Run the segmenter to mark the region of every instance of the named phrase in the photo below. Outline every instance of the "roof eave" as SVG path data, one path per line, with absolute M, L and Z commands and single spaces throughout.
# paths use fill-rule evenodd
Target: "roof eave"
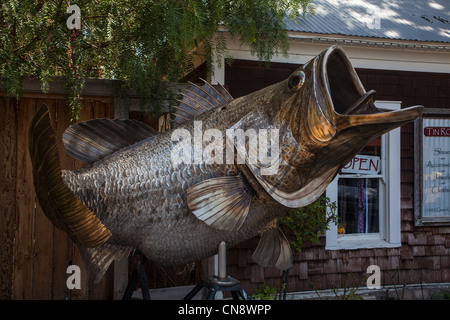
M 288 31 L 288 36 L 291 41 L 297 41 L 313 43 L 322 43 L 331 45 L 335 44 L 342 45 L 350 45 L 368 47 L 377 47 L 399 49 L 427 50 L 438 51 L 450 51 L 450 43 L 446 42 L 421 41 L 413 40 L 399 39 L 387 38 L 365 37 L 347 35 L 335 34 L 316 33 L 308 32 Z

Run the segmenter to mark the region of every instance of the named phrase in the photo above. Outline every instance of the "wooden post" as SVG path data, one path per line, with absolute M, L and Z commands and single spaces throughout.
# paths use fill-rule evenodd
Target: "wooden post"
M 0 138 L 3 143 L 0 144 L 0 151 L 2 163 L 0 167 L 0 242 L 2 245 L 2 250 L 0 250 L 0 300 L 12 299 L 13 295 L 13 280 L 12 276 L 14 269 L 14 242 L 16 226 L 16 169 L 16 158 L 17 154 L 16 143 L 17 138 L 16 117 L 14 102 L 4 97 L 0 97 Z
M 34 230 L 35 202 L 34 184 L 32 178 L 32 165 L 28 153 L 28 137 L 27 132 L 31 120 L 36 110 L 34 100 L 26 99 L 21 99 L 16 110 L 17 118 L 17 150 L 16 183 L 16 221 L 14 259 L 13 299 L 32 299 L 33 285 L 33 280 L 34 242 L 33 235 Z
M 114 294 L 113 299 L 116 300 L 121 300 L 125 292 L 128 282 L 129 278 L 128 273 L 128 255 L 124 256 L 122 259 L 114 261 Z

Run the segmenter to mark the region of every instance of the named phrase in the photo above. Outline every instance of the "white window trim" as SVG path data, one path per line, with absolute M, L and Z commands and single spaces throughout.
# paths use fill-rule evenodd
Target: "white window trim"
M 337 228 L 337 224 L 331 223 L 326 233 L 326 244 L 325 249 L 330 250 L 376 248 L 388 248 L 401 246 L 400 191 L 400 128 L 397 128 L 387 133 L 382 136 L 382 146 L 383 186 L 379 196 L 386 197 L 379 202 L 386 204 L 380 207 L 380 232 L 375 234 L 353 234 L 338 236 Z M 332 202 L 337 201 L 338 175 L 330 184 L 325 192 Z M 401 101 L 377 101 L 376 106 L 383 109 L 394 110 L 399 110 L 401 107 Z

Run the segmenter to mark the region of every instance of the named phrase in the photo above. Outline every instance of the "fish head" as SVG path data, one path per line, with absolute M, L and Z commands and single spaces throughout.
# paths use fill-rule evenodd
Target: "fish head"
M 382 110 L 375 106 L 375 90 L 366 91 L 344 50 L 338 46 L 332 46 L 292 73 L 289 78 L 272 87 L 273 97 L 265 114 L 272 119 L 271 125 L 276 124 L 280 131 L 280 161 L 277 173 L 263 176 L 261 166 L 249 164 L 250 169 L 259 182 L 274 199 L 288 207 L 301 207 L 307 205 L 317 199 L 340 170 L 344 166 L 370 141 L 387 132 L 421 116 L 423 107 L 419 106 L 393 111 Z
M 380 135 L 415 119 L 421 116 L 423 106 L 417 106 L 395 111 L 388 111 L 380 109 L 375 106 L 375 97 L 376 93 L 374 90 L 366 91 L 344 50 L 338 46 L 332 46 L 295 71 L 286 81 L 287 88 L 294 93 L 283 107 L 289 116 L 284 119 L 289 125 L 294 135 L 295 139 L 307 149 L 316 151 L 324 146 L 342 144 L 343 138 L 347 140 L 345 144 L 359 145 L 358 150 L 365 145 L 364 141 L 368 142 Z M 361 137 L 357 142 L 348 140 L 350 136 L 354 138 Z

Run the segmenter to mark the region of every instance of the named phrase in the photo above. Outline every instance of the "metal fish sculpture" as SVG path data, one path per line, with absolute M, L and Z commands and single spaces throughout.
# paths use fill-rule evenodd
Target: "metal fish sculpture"
M 92 165 L 73 171 L 61 170 L 53 131 L 46 106 L 40 109 L 31 123 L 29 145 L 37 197 L 45 213 L 55 226 L 67 232 L 79 247 L 88 273 L 98 282 L 112 261 L 137 248 L 150 260 L 163 265 L 179 265 L 201 260 L 217 253 L 218 244 L 224 240 L 230 247 L 261 233 L 260 241 L 252 257 L 260 265 L 287 269 L 292 265 L 290 245 L 277 225 L 277 220 L 292 208 L 306 206 L 317 199 L 340 170 L 362 148 L 374 138 L 421 116 L 422 105 L 392 112 L 384 112 L 374 106 L 374 91 L 366 92 L 343 49 L 333 45 L 294 72 L 288 79 L 241 98 L 233 99 L 223 87 L 216 88 L 205 82 L 203 86 L 192 85 L 184 94 L 175 114 L 174 129 L 160 133 L 135 120 L 95 119 L 69 126 L 62 138 L 68 154 Z M 253 130 L 267 133 L 258 142 L 267 146 L 266 155 L 276 162 L 269 162 L 242 152 L 251 149 L 251 138 L 240 140 L 231 134 L 237 132 L 250 134 Z M 215 130 L 209 138 L 205 135 L 194 141 L 199 130 Z M 174 154 L 182 155 L 195 161 L 174 161 Z M 214 150 L 205 158 L 206 150 Z

